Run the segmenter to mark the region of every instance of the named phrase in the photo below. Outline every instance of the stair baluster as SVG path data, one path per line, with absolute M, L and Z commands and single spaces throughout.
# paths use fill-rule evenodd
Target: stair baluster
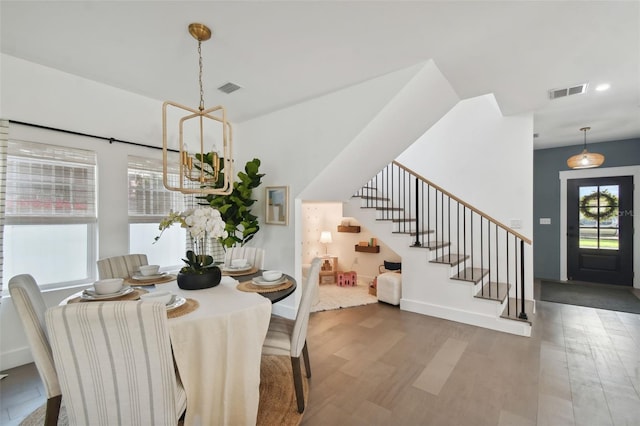
M 409 234 L 412 238 L 411 247 L 429 249 L 434 255 L 432 262 L 449 264 L 456 271 L 451 278 L 481 284 L 475 296 L 505 303 L 506 316 L 514 319 L 527 320 L 525 301 L 525 243 L 531 245 L 530 240 L 399 163 L 395 161 L 384 168 L 353 196 L 364 198 L 364 207 L 377 209 L 377 220 L 390 220 L 394 225 L 394 233 Z M 510 307 L 509 298 L 515 298 L 515 310 Z M 513 250 L 510 243 L 510 235 L 514 239 Z M 452 202 L 456 209 L 452 217 Z M 501 231 L 506 236 L 501 242 Z M 474 267 L 479 260 L 479 268 Z M 479 239 L 479 248 L 475 245 Z

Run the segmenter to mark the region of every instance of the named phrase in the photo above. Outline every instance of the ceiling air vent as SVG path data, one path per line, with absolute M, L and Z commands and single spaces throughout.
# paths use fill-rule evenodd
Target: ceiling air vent
M 235 84 L 230 82 L 227 83 L 217 88 L 219 90 L 224 93 L 229 94 L 241 88 L 241 86 Z
M 581 84 L 566 88 L 562 88 L 549 90 L 550 99 L 554 99 L 567 96 L 585 93 L 588 83 Z

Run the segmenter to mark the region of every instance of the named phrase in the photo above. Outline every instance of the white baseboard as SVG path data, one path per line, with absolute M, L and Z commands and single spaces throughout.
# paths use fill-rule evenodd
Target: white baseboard
M 16 349 L 2 353 L 0 357 L 0 371 L 4 371 L 8 369 L 16 367 L 33 362 L 33 358 L 29 347 L 24 347 L 22 348 Z
M 528 323 L 512 320 L 466 311 L 459 310 L 444 306 L 436 305 L 414 300 L 401 299 L 400 304 L 401 309 L 407 311 L 435 317 L 494 330 L 527 337 L 531 337 L 531 325 Z
M 272 313 L 279 316 L 291 319 L 295 319 L 296 315 L 296 310 L 292 307 L 284 305 L 277 304 L 273 304 L 275 305 L 272 305 Z

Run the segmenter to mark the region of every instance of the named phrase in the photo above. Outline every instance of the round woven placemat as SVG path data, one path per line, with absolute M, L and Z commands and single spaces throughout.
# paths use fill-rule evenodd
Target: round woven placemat
M 252 283 L 252 281 L 248 281 L 242 282 L 237 285 L 237 289 L 246 292 L 251 292 L 266 293 L 280 291 L 289 288 L 293 285 L 293 281 L 288 280 L 283 283 L 279 285 L 273 287 L 269 287 L 259 286 Z
M 222 271 L 222 275 L 225 276 L 241 276 L 255 274 L 259 269 L 255 267 L 245 271 Z
M 150 280 L 127 278 L 125 282 L 133 285 L 142 286 L 152 285 L 159 284 L 167 283 L 173 281 L 177 279 L 176 275 L 169 274 L 161 278 L 149 279 Z
M 195 300 L 190 298 L 186 298 L 186 302 L 179 307 L 169 311 L 167 311 L 167 318 L 174 318 L 182 316 L 192 312 L 196 310 L 199 306 L 199 302 Z
M 112 298 L 104 299 L 100 299 L 94 300 L 84 299 L 78 296 L 74 298 L 67 301 L 67 303 L 92 302 L 117 301 L 138 300 L 142 294 L 148 293 L 148 290 L 135 288 L 133 291 L 125 295 Z

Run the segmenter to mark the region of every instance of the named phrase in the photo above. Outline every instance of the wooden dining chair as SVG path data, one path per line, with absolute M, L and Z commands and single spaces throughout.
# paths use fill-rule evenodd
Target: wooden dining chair
M 39 287 L 34 278 L 28 274 L 13 276 L 9 281 L 8 286 L 13 304 L 23 325 L 36 367 L 45 388 L 47 399 L 45 418 L 45 426 L 57 426 L 61 402 L 61 390 L 52 355 L 52 351 L 49 342 L 46 331 L 45 319 L 46 305 Z
M 314 289 L 318 284 L 321 259 L 316 257 L 312 262 L 307 278 L 303 286 L 301 300 L 295 320 L 272 315 L 262 351 L 262 355 L 283 355 L 290 356 L 292 367 L 294 385 L 296 396 L 298 412 L 302 413 L 305 407 L 300 357 L 303 355 L 307 379 L 311 377 L 310 363 L 306 339 L 308 324 Z
M 97 263 L 99 278 L 101 279 L 116 278 L 129 278 L 137 272 L 139 271 L 139 267 L 143 265 L 148 265 L 148 262 L 146 254 L 128 254 L 126 255 L 115 256 L 98 260 Z
M 265 250 L 261 248 L 251 247 L 232 247 L 225 250 L 225 266 L 230 266 L 231 260 L 236 259 L 246 259 L 255 267 L 259 269 L 264 269 Z
M 46 312 L 46 320 L 56 369 L 58 374 L 70 425 L 102 424 L 107 425 L 125 424 L 130 425 L 176 425 L 186 408 L 186 395 L 174 366 L 165 305 L 158 303 L 121 301 L 117 302 L 97 302 L 69 304 L 52 308 Z

